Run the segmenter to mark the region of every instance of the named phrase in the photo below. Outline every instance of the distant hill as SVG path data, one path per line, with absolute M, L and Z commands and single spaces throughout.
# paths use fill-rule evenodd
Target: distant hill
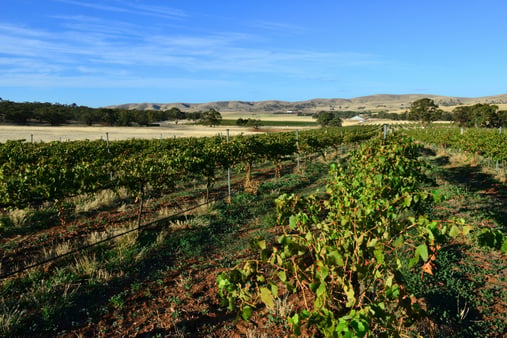
M 507 104 L 507 94 L 474 98 L 441 96 L 437 95 L 419 94 L 407 94 L 401 95 L 381 94 L 345 99 L 338 98 L 326 99 L 314 99 L 303 101 L 292 102 L 275 100 L 261 101 L 222 101 L 203 103 L 133 103 L 110 106 L 107 108 L 112 108 L 146 110 L 168 110 L 174 107 L 178 108 L 183 111 L 203 111 L 213 108 L 221 112 L 249 112 L 284 113 L 288 111 L 314 112 L 322 110 L 379 110 L 397 111 L 407 109 L 413 101 L 426 97 L 432 99 L 441 107 L 461 105 L 470 105 L 478 103 Z

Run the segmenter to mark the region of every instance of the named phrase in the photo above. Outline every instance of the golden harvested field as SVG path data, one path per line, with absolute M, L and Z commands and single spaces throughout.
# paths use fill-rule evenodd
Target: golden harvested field
M 203 137 L 219 135 L 226 135 L 228 128 L 230 136 L 243 134 L 245 135 L 276 131 L 285 131 L 308 129 L 309 127 L 280 126 L 272 127 L 267 126 L 254 130 L 248 127 L 226 126 L 211 127 L 199 125 L 163 123 L 159 126 L 153 127 L 129 127 L 95 126 L 22 126 L 0 125 L 0 142 L 5 142 L 8 140 L 21 140 L 37 142 L 88 140 L 106 139 L 106 134 L 110 141 L 131 139 L 135 138 L 140 139 L 153 139 L 181 137 Z M 395 122 L 387 120 L 372 119 L 364 124 L 404 123 L 406 121 L 399 121 Z M 284 120 L 276 116 L 264 116 L 256 118 L 266 121 L 288 121 L 286 116 Z M 343 126 L 359 125 L 357 121 L 344 120 Z M 311 119 L 311 117 L 304 117 L 301 119 L 290 119 L 290 121 L 305 121 L 305 119 Z
M 126 127 L 94 126 L 90 127 L 86 126 L 60 126 L 56 127 L 48 126 L 0 126 L 0 142 L 4 142 L 8 140 L 17 140 L 24 139 L 28 141 L 40 142 L 78 140 L 88 140 L 106 139 L 106 132 L 110 141 L 136 138 L 145 139 L 156 139 L 163 138 L 213 136 L 219 134 L 226 135 L 226 129 L 228 129 L 231 136 L 243 133 L 247 134 L 254 133 L 247 128 L 233 127 L 212 127 L 177 124 L 166 124 L 156 127 Z
M 136 138 L 145 139 L 174 138 L 172 137 L 193 137 L 214 136 L 219 134 L 226 135 L 228 128 L 230 136 L 242 134 L 253 134 L 261 132 L 271 131 L 269 126 L 255 130 L 247 127 L 229 126 L 222 126 L 212 127 L 187 123 L 181 121 L 177 125 L 173 122 L 161 122 L 160 126 L 148 127 L 123 127 L 101 126 L 79 126 L 75 125 L 55 126 L 22 126 L 0 125 L 0 142 L 4 142 L 8 140 L 23 140 L 38 142 L 84 140 L 106 139 L 106 132 L 110 141 Z M 232 119 L 245 118 L 259 119 L 263 121 L 303 121 L 314 122 L 315 120 L 308 116 L 283 115 L 269 114 L 257 114 L 245 115 L 244 113 L 228 112 L 224 112 L 222 115 L 224 119 Z M 277 126 L 275 130 L 287 130 L 306 129 L 303 127 L 281 127 Z

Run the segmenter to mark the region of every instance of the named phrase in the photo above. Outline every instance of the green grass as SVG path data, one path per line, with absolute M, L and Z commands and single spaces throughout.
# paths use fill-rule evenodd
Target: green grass
M 416 271 L 406 271 L 405 276 L 408 286 L 416 297 L 425 299 L 427 307 L 427 318 L 418 323 L 418 332 L 424 336 L 483 337 L 501 337 L 507 330 L 507 307 L 507 289 L 504 287 L 507 283 L 505 256 L 500 250 L 481 246 L 479 242 L 479 234 L 486 229 L 498 229 L 505 232 L 505 205 L 502 201 L 505 190 L 492 176 L 481 173 L 479 168 L 472 167 L 465 163 L 454 162 L 444 155 L 438 155 L 430 151 L 426 156 L 433 163 L 431 175 L 437 179 L 441 201 L 428 211 L 433 219 L 447 219 L 460 218 L 474 227 L 470 236 L 459 238 L 449 243 L 440 250 L 436 257 L 433 275 Z M 492 196 L 482 191 L 495 187 L 498 196 Z M 437 326 L 428 325 L 429 320 Z

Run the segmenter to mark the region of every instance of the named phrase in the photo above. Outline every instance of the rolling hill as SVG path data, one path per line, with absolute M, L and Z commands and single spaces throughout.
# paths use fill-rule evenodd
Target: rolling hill
M 397 111 L 407 109 L 413 101 L 427 97 L 432 99 L 443 108 L 448 106 L 465 105 L 470 105 L 478 103 L 507 104 L 507 94 L 498 95 L 473 98 L 465 97 L 456 97 L 422 94 L 406 94 L 402 95 L 382 94 L 347 99 L 337 98 L 326 99 L 320 98 L 303 101 L 290 102 L 277 100 L 257 101 L 222 101 L 203 103 L 132 103 L 110 106 L 108 108 L 134 109 L 141 110 L 166 110 L 176 107 L 183 111 L 203 111 L 213 108 L 222 112 L 242 112 L 257 113 L 261 112 L 274 113 L 284 113 L 290 111 L 315 112 L 322 110 L 378 110 Z

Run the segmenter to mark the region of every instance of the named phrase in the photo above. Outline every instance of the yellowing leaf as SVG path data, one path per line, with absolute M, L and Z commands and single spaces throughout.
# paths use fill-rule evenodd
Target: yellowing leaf
M 457 226 L 456 225 L 452 225 L 452 226 L 449 232 L 449 235 L 453 238 L 457 237 L 461 232 Z
M 469 234 L 472 228 L 472 227 L 468 225 L 464 225 L 466 226 L 463 226 L 463 235 L 465 235 L 465 236 Z
M 354 290 L 352 287 L 347 287 L 349 286 L 344 285 L 344 290 L 347 297 L 347 300 L 346 307 L 351 308 L 355 305 L 356 300 Z
M 391 275 L 385 280 L 385 284 L 387 287 L 391 287 L 392 285 L 393 279 L 393 275 Z
M 274 297 L 278 297 L 278 289 L 277 285 L 276 285 L 272 283 L 270 284 L 271 290 L 271 291 Z
M 264 287 L 261 287 L 260 290 L 260 296 L 263 303 L 269 308 L 274 308 L 274 302 L 272 294 L 270 290 Z
M 260 249 L 266 249 L 266 241 L 264 240 L 260 240 L 256 242 L 258 243 L 257 244 Z

